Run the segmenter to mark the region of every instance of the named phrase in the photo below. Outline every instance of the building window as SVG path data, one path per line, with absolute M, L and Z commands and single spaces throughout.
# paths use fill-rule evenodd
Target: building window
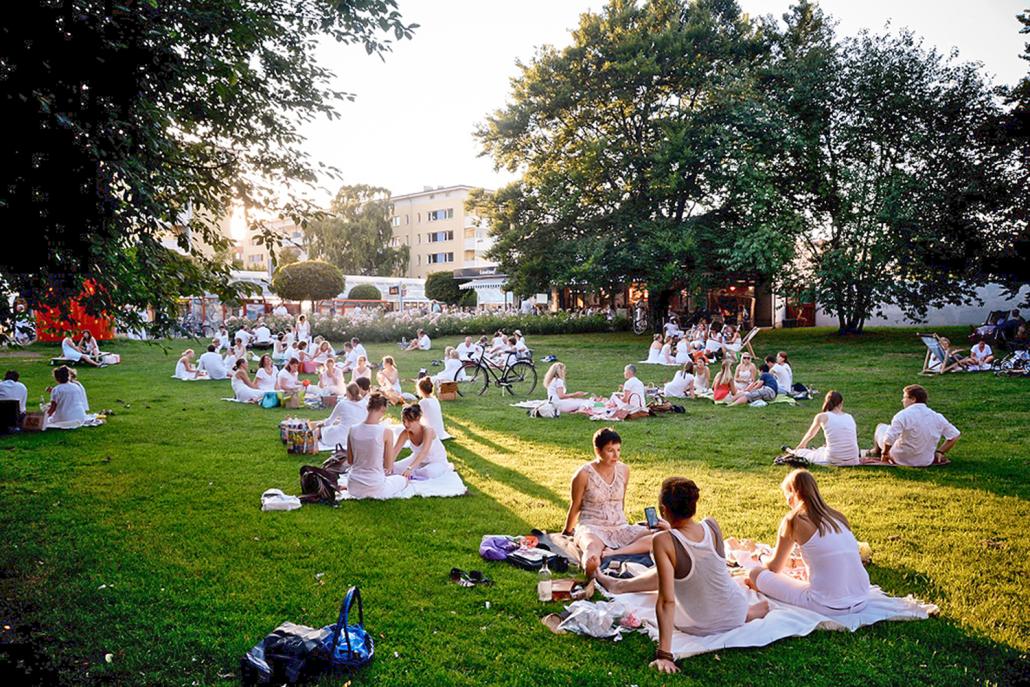
M 401 220 L 400 216 L 396 216 L 392 218 L 392 226 L 397 227 L 395 226 L 400 226 L 401 222 Z
M 410 222 L 410 216 L 407 214 L 405 214 L 404 219 L 404 224 L 409 224 Z
M 437 210 L 427 213 L 427 221 L 431 222 L 454 218 L 453 217 L 453 208 L 447 209 Z
M 417 258 L 417 265 L 421 265 L 421 255 L 418 255 Z
M 248 261 L 252 264 L 259 264 L 264 262 L 264 255 L 260 254 L 253 254 L 248 257 Z
M 476 253 L 475 250 L 464 250 L 464 259 L 467 261 L 474 261 L 476 257 Z
M 427 235 L 428 239 L 428 242 L 434 242 L 449 241 L 454 239 L 454 232 L 452 231 L 444 231 L 434 232 Z
M 445 263 L 454 261 L 454 256 L 453 252 L 445 252 L 441 253 L 428 254 L 427 258 L 427 263 L 432 264 Z

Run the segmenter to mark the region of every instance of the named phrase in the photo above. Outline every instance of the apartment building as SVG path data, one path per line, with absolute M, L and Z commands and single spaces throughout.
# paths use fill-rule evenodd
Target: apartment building
M 432 272 L 466 270 L 495 266 L 484 256 L 492 244 L 487 227 L 480 227 L 478 218 L 465 212 L 465 201 L 472 187 L 464 185 L 442 187 L 426 187 L 421 192 L 392 196 L 393 212 L 392 220 L 394 246 L 408 245 L 409 249 L 409 265 L 403 276 L 423 279 Z
M 248 227 L 243 240 L 239 245 L 244 270 L 251 271 L 263 271 L 270 274 L 273 270 L 272 260 L 266 246 L 258 241 L 258 233 Z M 286 249 L 295 250 L 301 260 L 308 259 L 304 246 L 304 235 L 301 227 L 288 220 L 279 220 L 268 223 L 272 230 L 281 236 L 281 244 L 276 250 L 277 254 Z

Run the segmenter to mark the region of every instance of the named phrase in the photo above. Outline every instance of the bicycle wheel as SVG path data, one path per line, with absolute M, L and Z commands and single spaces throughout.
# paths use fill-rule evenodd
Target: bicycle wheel
M 467 361 L 455 372 L 454 379 L 457 383 L 459 395 L 464 396 L 463 387 L 467 389 L 474 390 L 478 389 L 478 395 L 484 394 L 489 385 L 489 374 L 483 366 L 475 362 Z M 464 381 L 458 381 L 462 376 L 464 372 Z
M 501 386 L 514 396 L 521 398 L 528 397 L 535 389 L 537 382 L 537 373 L 535 368 L 530 362 L 520 361 L 506 369 L 500 380 Z

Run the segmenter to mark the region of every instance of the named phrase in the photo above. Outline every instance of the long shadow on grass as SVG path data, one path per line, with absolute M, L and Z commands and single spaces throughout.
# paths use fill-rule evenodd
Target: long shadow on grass
M 468 472 L 499 482 L 532 498 L 546 501 L 563 509 L 567 506 L 567 500 L 557 494 L 553 491 L 533 481 L 521 473 L 489 460 L 467 448 L 453 444 L 447 448 L 451 458 L 460 460 Z
M 456 428 L 473 440 L 477 442 L 485 445 L 501 453 L 508 454 L 513 453 L 512 449 L 501 445 L 472 430 L 469 426 L 453 419 L 453 416 L 448 416 L 447 424 L 452 427 Z

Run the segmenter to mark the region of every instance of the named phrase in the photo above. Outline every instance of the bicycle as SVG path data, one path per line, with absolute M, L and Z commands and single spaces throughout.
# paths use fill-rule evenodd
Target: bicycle
M 470 389 L 482 385 L 477 395 L 482 395 L 491 387 L 491 382 L 502 390 L 502 394 L 506 391 L 514 397 L 528 397 L 535 390 L 537 382 L 537 372 L 530 356 L 523 356 L 515 352 L 509 352 L 504 366 L 500 373 L 496 371 L 499 366 L 487 360 L 484 351 L 478 360 L 467 360 L 454 374 L 454 381 L 458 383 L 458 394 L 464 396 L 461 385 L 470 385 Z
M 633 317 L 633 332 L 637 335 L 642 335 L 650 329 L 650 324 L 646 308 L 638 306 L 639 307 L 634 308 Z

